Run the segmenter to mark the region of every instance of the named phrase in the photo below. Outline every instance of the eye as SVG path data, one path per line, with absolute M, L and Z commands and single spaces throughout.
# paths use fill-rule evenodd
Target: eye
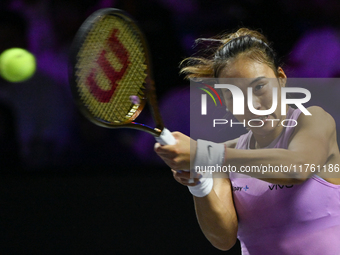
M 257 86 L 256 84 L 254 91 L 258 91 L 261 90 L 264 86 L 264 84 L 258 84 Z

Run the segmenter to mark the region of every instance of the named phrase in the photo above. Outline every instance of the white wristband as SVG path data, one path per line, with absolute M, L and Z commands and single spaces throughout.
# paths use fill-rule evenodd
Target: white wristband
M 203 197 L 207 195 L 211 192 L 213 185 L 213 181 L 212 174 L 210 173 L 204 173 L 202 178 L 200 179 L 200 183 L 195 186 L 188 186 L 188 188 L 191 194 L 197 197 Z
M 198 173 L 203 174 L 199 184 L 195 186 L 188 186 L 189 190 L 191 194 L 197 197 L 203 197 L 207 195 L 211 192 L 213 185 L 213 181 L 212 174 L 211 170 L 219 166 L 221 167 L 224 162 L 225 148 L 224 144 L 220 144 L 199 139 L 197 142 L 197 146 L 196 155 L 194 163 L 193 169 L 195 176 Z

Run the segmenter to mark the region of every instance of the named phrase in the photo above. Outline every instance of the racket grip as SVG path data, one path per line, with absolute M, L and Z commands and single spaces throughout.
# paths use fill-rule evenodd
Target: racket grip
M 174 137 L 168 129 L 164 128 L 163 129 L 160 136 L 155 138 L 157 142 L 158 142 L 162 145 L 172 145 L 176 144 L 176 141 Z
M 176 140 L 172 134 L 168 129 L 164 128 L 163 129 L 160 136 L 159 137 L 155 137 L 156 141 L 162 145 L 172 145 L 176 144 Z M 194 183 L 194 180 L 190 178 L 189 183 Z M 184 171 L 189 172 L 188 170 L 184 170 Z

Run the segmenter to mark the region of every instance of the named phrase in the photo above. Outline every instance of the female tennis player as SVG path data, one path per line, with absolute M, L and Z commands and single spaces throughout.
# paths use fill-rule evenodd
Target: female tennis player
M 249 132 L 236 139 L 220 144 L 202 140 L 195 141 L 179 132 L 172 133 L 178 142 L 174 145 L 161 146 L 155 143 L 155 151 L 172 169 L 175 180 L 188 187 L 193 195 L 198 222 L 207 239 L 218 249 L 227 250 L 234 246 L 237 238 L 241 241 L 242 254 L 260 255 L 269 254 L 318 254 L 329 255 L 340 254 L 340 179 L 335 175 L 329 175 L 333 168 L 333 173 L 339 170 L 340 158 L 336 135 L 335 122 L 331 116 L 321 108 L 315 106 L 307 108 L 311 115 L 301 114 L 300 110 L 287 107 L 286 116 L 281 116 L 280 101 L 279 97 L 277 110 L 266 116 L 257 116 L 250 111 L 246 105 L 244 115 L 235 116 L 240 122 L 258 118 L 258 123 L 264 123 L 261 127 L 248 126 Z M 186 66 L 181 70 L 189 77 L 241 78 L 234 85 L 241 89 L 247 103 L 247 88 L 252 87 L 253 107 L 258 110 L 269 110 L 272 105 L 272 89 L 277 88 L 279 96 L 281 88 L 285 86 L 286 76 L 283 70 L 278 64 L 275 53 L 264 36 L 258 32 L 243 28 L 234 33 L 223 36 L 220 40 L 221 44 L 211 58 L 197 57 L 187 59 Z M 203 173 L 190 184 L 190 173 L 180 170 L 190 170 L 190 164 L 194 166 L 225 165 L 235 166 L 238 170 L 247 166 L 264 166 L 281 167 L 280 171 L 229 173 L 223 178 L 216 178 L 216 173 L 210 178 L 211 173 Z M 232 111 L 233 99 L 230 91 L 225 88 L 222 92 L 227 108 Z M 299 124 L 285 127 L 279 123 L 284 119 L 290 119 Z M 282 165 L 287 167 L 292 165 L 303 171 L 283 170 Z M 324 170 L 316 175 L 315 170 L 318 166 Z M 305 163 L 315 168 L 307 168 Z

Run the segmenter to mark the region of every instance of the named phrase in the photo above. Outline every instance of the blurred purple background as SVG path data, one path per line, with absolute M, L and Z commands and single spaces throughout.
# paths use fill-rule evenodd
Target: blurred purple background
M 180 61 L 197 50 L 193 47 L 195 38 L 211 36 L 243 26 L 261 30 L 267 35 L 280 56 L 289 77 L 337 77 L 340 71 L 337 61 L 340 56 L 340 45 L 337 15 L 340 5 L 337 1 L 278 1 L 254 0 L 231 1 L 169 0 L 96 0 L 77 1 L 73 0 L 2 0 L 0 6 L 0 52 L 10 47 L 23 47 L 31 51 L 37 58 L 38 70 L 35 76 L 29 81 L 17 84 L 10 84 L 0 80 L 0 101 L 12 110 L 12 114 L 15 132 L 14 139 L 17 150 L 18 167 L 35 170 L 40 169 L 79 166 L 120 164 L 124 165 L 130 161 L 126 155 L 135 152 L 134 157 L 146 164 L 162 164 L 152 151 L 153 138 L 148 135 L 124 130 L 107 130 L 95 126 L 81 117 L 73 103 L 68 83 L 67 62 L 70 45 L 77 30 L 86 17 L 97 9 L 111 7 L 123 9 L 129 13 L 138 21 L 145 33 L 150 45 L 158 96 L 165 122 L 171 130 L 178 130 L 188 134 L 189 126 L 188 110 L 184 112 L 174 121 L 178 109 L 170 106 L 175 105 L 182 110 L 190 106 L 182 98 L 189 95 L 186 91 L 188 82 L 178 75 Z M 6 152 L 13 154 L 13 150 L 2 148 Z M 150 120 L 141 118 L 141 122 Z
M 109 7 L 120 8 L 130 13 L 139 23 L 146 35 L 151 50 L 154 73 L 160 106 L 166 126 L 173 131 L 177 130 L 189 135 L 189 81 L 178 75 L 179 61 L 195 52 L 194 40 L 199 37 L 208 37 L 243 26 L 255 29 L 261 29 L 273 44 L 289 77 L 338 77 L 340 73 L 338 62 L 340 58 L 340 18 L 340 2 L 335 0 L 278 0 L 218 0 L 212 1 L 192 0 L 0 0 L 0 52 L 10 47 L 22 47 L 32 52 L 37 57 L 38 71 L 32 79 L 22 83 L 12 84 L 0 79 L 0 171 L 3 175 L 2 195 L 18 194 L 17 185 L 24 185 L 25 189 L 19 191 L 27 194 L 29 200 L 37 184 L 41 192 L 36 191 L 34 203 L 50 208 L 43 201 L 59 201 L 57 212 L 64 205 L 63 198 L 70 203 L 78 202 L 83 210 L 102 206 L 112 200 L 113 190 L 125 194 L 127 187 L 131 188 L 129 180 L 135 185 L 146 182 L 147 195 L 152 196 L 159 192 L 155 188 L 173 185 L 172 190 L 188 202 L 187 212 L 190 212 L 190 220 L 182 217 L 176 220 L 184 224 L 187 220 L 196 228 L 194 232 L 199 234 L 190 203 L 191 198 L 173 182 L 169 171 L 153 152 L 154 137 L 132 130 L 110 130 L 98 127 L 86 120 L 76 109 L 69 88 L 67 70 L 68 51 L 73 38 L 80 25 L 95 10 Z M 114 224 L 110 215 L 103 215 L 97 211 L 92 213 L 95 221 L 88 225 L 82 221 L 69 228 L 52 226 L 46 229 L 42 228 L 36 238 L 29 235 L 33 223 L 26 228 L 19 224 L 15 225 L 23 233 L 21 238 L 28 238 L 22 245 L 33 243 L 38 245 L 27 250 L 16 245 L 16 239 L 7 239 L 4 254 L 53 254 L 51 247 L 58 247 L 56 254 L 68 254 L 80 249 L 82 240 L 98 240 L 89 249 L 95 251 L 101 236 L 76 237 L 77 243 L 70 246 L 66 245 L 72 237 L 60 238 L 66 230 L 75 234 L 81 231 L 88 233 L 98 224 Z M 28 210 L 31 221 L 38 220 L 34 207 L 12 207 L 16 202 L 27 201 L 21 195 L 10 201 L 3 198 L 3 205 L 13 209 L 5 212 L 2 216 L 12 218 L 6 221 L 3 236 L 18 236 L 12 226 L 15 217 L 24 217 L 20 210 Z M 81 200 L 70 192 L 76 189 L 67 190 L 64 186 L 79 183 L 76 194 L 83 194 L 80 190 L 86 190 L 86 185 L 77 178 L 109 188 L 94 189 Z M 46 241 L 39 245 L 38 239 L 45 235 L 46 231 L 62 243 L 58 246 Z M 172 230 L 169 223 L 164 226 L 169 235 L 164 236 L 175 255 L 176 247 L 171 245 Z M 155 201 L 171 200 L 177 208 L 177 200 L 167 188 L 169 197 L 158 196 Z M 151 254 L 150 241 L 138 242 L 139 249 Z M 217 252 L 207 244 L 206 248 L 197 249 L 196 244 L 190 241 L 190 246 L 196 246 L 197 252 Z M 113 249 L 108 241 L 101 246 L 104 254 Z M 43 224 L 48 224 L 56 214 L 49 211 Z M 88 199 L 102 197 L 101 204 L 87 203 Z M 144 112 L 138 122 L 152 122 Z M 188 243 L 181 243 L 178 249 L 190 251 Z M 114 245 L 124 251 L 120 245 L 127 244 L 118 238 Z M 55 196 L 50 200 L 42 195 L 46 192 Z M 68 208 L 73 216 L 81 209 Z M 71 216 L 63 211 L 60 221 Z M 49 186 L 40 182 L 41 178 L 47 178 Z M 106 227 L 93 230 L 107 233 Z M 65 176 L 66 184 L 60 182 L 61 175 Z M 125 232 L 125 228 L 119 224 L 118 231 Z M 60 186 L 52 186 L 56 177 Z M 141 210 L 139 206 L 125 210 Z M 142 224 L 136 216 L 134 224 Z M 117 210 L 106 206 L 103 210 Z M 166 244 L 158 239 L 160 247 Z M 152 175 L 157 175 L 156 185 Z M 15 183 L 17 177 L 23 182 Z M 135 178 L 130 180 L 131 172 Z M 151 213 L 142 210 L 142 214 Z M 116 189 L 109 189 L 114 184 Z M 166 224 L 160 220 L 158 224 Z

